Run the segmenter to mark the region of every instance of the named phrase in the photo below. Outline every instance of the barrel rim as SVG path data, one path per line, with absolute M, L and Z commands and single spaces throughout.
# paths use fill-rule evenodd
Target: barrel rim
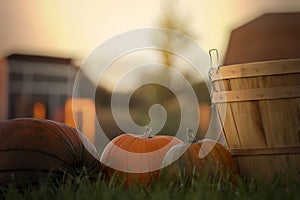
M 241 78 L 252 77 L 272 75 L 286 74 L 295 73 L 300 73 L 300 58 L 293 58 L 295 59 L 273 60 L 269 61 L 265 61 L 246 63 L 230 65 L 225 66 L 221 66 L 218 68 L 211 68 L 209 71 L 209 75 L 212 82 L 219 80 L 224 80 L 228 79 Z
M 213 92 L 211 97 L 212 103 L 226 103 L 235 102 L 250 101 L 271 100 L 281 99 L 294 98 L 300 98 L 300 84 L 295 86 L 274 87 L 268 88 L 259 88 L 251 89 L 237 90 L 217 91 Z
M 290 154 L 300 154 L 300 145 L 296 145 L 292 146 L 286 145 L 288 146 L 269 147 L 265 147 L 259 148 L 255 147 L 251 148 L 228 148 L 228 150 L 232 155 L 233 156 L 248 156 L 267 155 L 271 155 Z

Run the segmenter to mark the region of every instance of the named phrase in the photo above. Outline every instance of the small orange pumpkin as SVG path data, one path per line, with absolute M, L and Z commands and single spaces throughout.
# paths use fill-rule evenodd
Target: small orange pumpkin
M 13 180 L 17 183 L 33 183 L 38 182 L 39 178 L 47 176 L 50 171 L 52 175 L 58 178 L 62 177 L 64 171 L 71 174 L 80 172 L 84 167 L 90 175 L 95 175 L 99 173 L 101 169 L 101 163 L 96 158 L 98 154 L 94 146 L 88 141 L 84 135 L 75 129 L 64 124 L 48 120 L 29 118 L 21 118 L 5 121 L 0 123 L 0 185 L 11 183 Z
M 177 144 L 183 143 L 183 142 L 175 137 L 163 135 L 157 136 L 151 136 L 150 133 L 151 129 L 147 128 L 143 136 L 132 134 L 123 134 L 115 138 L 108 144 L 104 150 L 100 160 L 102 162 L 103 168 L 104 173 L 111 177 L 111 175 L 116 174 L 120 178 L 124 178 L 126 185 L 136 182 L 147 185 L 151 185 L 152 182 L 159 179 L 159 172 L 161 167 L 162 161 L 167 151 L 172 147 Z
M 167 177 L 181 176 L 191 177 L 205 175 L 203 174 L 210 175 L 220 176 L 229 175 L 230 180 L 234 181 L 234 176 L 238 175 L 237 167 L 229 151 L 222 145 L 213 140 L 207 139 L 202 140 L 193 142 L 193 136 L 190 130 L 188 130 L 188 137 L 185 143 L 176 145 L 171 148 L 167 153 L 163 161 L 162 167 L 163 167 Z

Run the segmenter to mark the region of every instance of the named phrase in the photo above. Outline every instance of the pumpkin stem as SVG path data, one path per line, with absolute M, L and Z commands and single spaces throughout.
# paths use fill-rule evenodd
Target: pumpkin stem
M 188 128 L 186 129 L 187 133 L 185 143 L 192 143 L 194 140 L 194 133 L 193 135 L 192 129 Z
M 151 138 L 152 137 L 151 130 L 152 132 L 152 128 L 148 126 L 146 126 L 146 128 L 144 132 L 144 137 L 147 138 Z

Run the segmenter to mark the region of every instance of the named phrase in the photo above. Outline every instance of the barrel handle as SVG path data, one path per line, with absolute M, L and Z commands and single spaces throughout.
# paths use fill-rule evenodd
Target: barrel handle
M 209 50 L 210 64 L 210 68 L 208 76 L 209 76 L 210 82 L 210 95 L 211 99 L 213 97 L 213 93 L 216 92 L 217 92 L 213 86 L 212 79 L 211 69 L 215 68 L 216 65 L 217 67 L 216 74 L 218 74 L 219 70 L 219 69 L 221 66 L 219 63 L 219 54 L 217 49 L 211 49 Z M 213 57 L 215 57 L 215 62 L 213 62 Z
M 217 49 L 211 49 L 209 50 L 210 62 L 210 68 L 214 68 L 214 64 L 213 59 L 214 55 L 213 57 L 213 52 L 215 52 L 215 54 L 214 54 L 216 58 L 215 60 L 216 62 L 217 70 L 216 72 L 217 74 L 221 65 L 219 63 L 219 54 Z

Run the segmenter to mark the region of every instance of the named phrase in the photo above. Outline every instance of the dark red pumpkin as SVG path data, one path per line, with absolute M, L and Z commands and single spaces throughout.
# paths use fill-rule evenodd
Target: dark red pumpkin
M 167 153 L 163 161 L 162 167 L 164 168 L 163 171 L 166 176 L 170 178 L 174 178 L 175 176 L 180 177 L 184 176 L 188 177 L 210 175 L 214 175 L 216 178 L 222 176 L 222 178 L 228 178 L 233 181 L 238 173 L 236 164 L 233 159 L 230 153 L 224 146 L 220 144 L 215 141 L 207 139 L 193 142 L 190 140 L 194 138 L 192 136 L 188 136 L 187 142 L 173 146 Z M 188 133 L 189 135 L 192 133 Z
M 94 175 L 99 173 L 101 169 L 100 161 L 96 159 L 98 154 L 94 146 L 88 141 L 84 135 L 75 129 L 64 124 L 48 120 L 35 119 L 31 118 L 20 118 L 1 122 L 0 125 L 0 185 L 9 183 L 13 181 L 20 183 L 26 182 L 31 183 L 37 182 L 40 178 L 49 174 L 50 171 L 53 176 L 61 177 L 65 172 L 73 174 L 85 168 L 88 174 Z
M 120 178 L 126 181 L 126 184 L 129 185 L 135 182 L 138 182 L 144 185 L 148 186 L 159 178 L 159 172 L 161 168 L 162 161 L 164 157 L 166 152 L 173 146 L 183 142 L 175 137 L 163 135 L 151 136 L 149 134 L 151 130 L 147 129 L 144 135 L 124 134 L 120 135 L 113 139 L 105 148 L 100 160 L 102 162 L 103 168 L 104 173 L 109 177 L 114 174 Z

